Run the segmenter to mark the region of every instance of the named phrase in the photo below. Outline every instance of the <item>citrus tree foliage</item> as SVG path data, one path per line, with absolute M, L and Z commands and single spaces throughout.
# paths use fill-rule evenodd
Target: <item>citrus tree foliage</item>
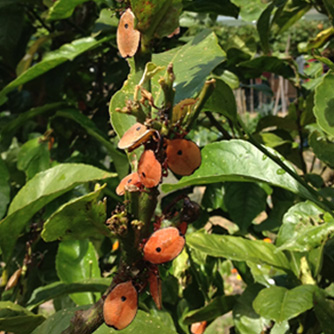
M 103 323 L 101 313 L 104 298 L 121 274 L 126 275 L 132 248 L 146 240 L 132 244 L 106 225 L 107 219 L 124 204 L 130 207 L 136 197 L 124 198 L 116 194 L 116 188 L 124 176 L 135 169 L 143 147 L 127 154 L 117 149 L 118 140 L 136 121 L 136 117 L 120 111 L 136 100 L 140 83 L 144 115 L 146 119 L 187 99 L 190 116 L 185 127 L 177 130 L 200 147 L 202 159 L 200 167 L 190 175 L 181 177 L 169 172 L 151 203 L 145 201 L 137 218 L 152 232 L 154 218 L 179 211 L 179 199 L 189 198 L 201 207 L 185 235 L 186 245 L 181 254 L 172 262 L 158 266 L 162 284 L 162 310 L 157 310 L 146 286 L 142 283 L 137 316 L 124 333 L 191 333 L 191 324 L 205 321 L 206 333 L 218 333 L 229 327 L 235 333 L 334 333 L 334 192 L 333 187 L 334 139 L 334 7 L 331 0 L 282 0 L 278 1 L 238 0 L 133 0 L 129 1 L 99 0 L 0 0 L 0 331 L 23 333 L 115 333 Z M 279 76 L 286 78 L 296 91 L 286 115 L 272 115 L 272 104 L 267 113 L 239 115 L 234 90 L 240 87 L 256 90 L 271 97 L 274 93 L 268 84 L 254 84 L 255 79 L 275 78 Z M 136 26 L 142 35 L 141 48 L 135 58 L 121 59 L 116 44 L 116 31 L 120 15 L 130 5 L 136 17 Z M 307 23 L 302 17 L 311 10 L 322 14 L 323 22 Z M 219 15 L 230 17 L 229 22 L 248 24 L 235 27 L 225 26 Z M 312 60 L 304 70 L 295 59 L 300 56 Z M 166 119 L 182 117 L 182 109 L 179 104 L 174 114 L 170 111 Z M 162 125 L 158 130 L 165 136 L 165 130 Z M 180 33 L 172 34 L 179 25 Z

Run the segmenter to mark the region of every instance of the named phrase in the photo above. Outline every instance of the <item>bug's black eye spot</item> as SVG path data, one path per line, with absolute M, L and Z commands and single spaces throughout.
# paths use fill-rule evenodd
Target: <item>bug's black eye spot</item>
M 159 247 L 157 247 L 156 250 L 158 253 L 161 252 L 161 248 Z
M 132 179 L 130 179 L 129 178 L 128 183 L 131 183 L 132 181 Z
M 145 179 L 146 175 L 144 172 L 143 173 L 142 171 L 142 175 Z
M 124 25 L 125 29 L 127 29 L 129 27 L 127 23 Z
M 182 150 L 180 150 L 176 153 L 179 155 L 182 155 L 183 154 Z
M 124 296 L 122 296 L 121 299 L 122 302 L 126 301 L 127 298 Z
M 141 128 L 141 126 L 138 126 L 136 129 L 136 131 L 139 131 Z

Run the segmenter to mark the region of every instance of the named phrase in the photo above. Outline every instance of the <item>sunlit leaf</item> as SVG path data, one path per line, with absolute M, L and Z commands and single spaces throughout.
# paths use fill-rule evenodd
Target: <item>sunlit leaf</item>
M 12 332 L 18 334 L 29 334 L 39 325 L 46 319 L 41 315 L 34 314 L 23 307 L 10 301 L 0 301 L 0 326 L 1 330 L 8 332 Z
M 22 187 L 12 201 L 8 211 L 8 215 L 0 222 L 0 245 L 5 258 L 7 261 L 12 252 L 14 246 L 19 235 L 27 223 L 33 216 L 37 212 L 48 203 L 81 183 L 100 180 L 116 176 L 116 174 L 104 171 L 92 166 L 81 164 L 62 164 L 37 174 Z M 12 238 L 7 238 L 8 234 Z
M 106 215 L 106 210 L 104 202 L 97 202 L 97 199 L 105 186 L 99 187 L 93 192 L 70 201 L 61 206 L 57 211 L 52 214 L 44 224 L 41 236 L 47 242 L 53 241 L 59 239 L 82 239 L 93 236 L 99 233 L 108 235 L 109 231 L 105 225 Z
M 238 261 L 251 261 L 259 264 L 264 263 L 281 269 L 286 271 L 290 271 L 290 265 L 286 257 L 283 252 L 278 251 L 276 247 L 272 244 L 257 240 L 248 240 L 241 237 L 229 236 L 226 235 L 206 234 L 198 232 L 187 235 L 186 240 L 188 245 L 208 255 L 215 257 L 221 257 Z
M 334 75 L 332 72 L 328 72 L 321 82 L 315 90 L 315 104 L 313 110 L 317 120 L 318 125 L 327 133 L 332 136 L 334 136 L 334 97 L 332 93 L 332 88 L 334 84 Z
M 314 285 L 303 285 L 289 290 L 283 287 L 274 286 L 261 290 L 255 299 L 253 303 L 254 310 L 262 317 L 280 322 L 291 319 L 313 307 L 313 294 L 318 288 Z
M 56 268 L 58 276 L 64 283 L 73 283 L 80 282 L 86 279 L 97 278 L 101 277 L 96 251 L 92 243 L 86 239 L 84 240 L 69 240 L 63 241 L 59 244 L 58 251 L 56 258 Z M 76 304 L 81 305 L 91 304 L 97 301 L 101 295 L 97 293 L 84 292 L 72 294 L 70 296 Z

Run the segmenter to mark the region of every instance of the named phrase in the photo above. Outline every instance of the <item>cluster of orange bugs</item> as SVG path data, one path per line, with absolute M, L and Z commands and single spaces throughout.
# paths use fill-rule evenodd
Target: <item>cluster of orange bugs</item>
M 167 167 L 179 175 L 190 175 L 201 163 L 200 149 L 192 141 L 180 138 L 172 139 L 164 139 L 156 130 L 151 129 L 140 123 L 136 123 L 127 130 L 119 142 L 118 147 L 132 151 L 141 145 L 145 145 L 145 150 L 140 157 L 137 170 L 122 179 L 116 190 L 117 195 L 123 195 L 127 191 L 132 192 L 141 191 L 158 186 L 163 176 L 167 174 Z M 191 220 L 188 216 L 187 208 L 192 207 L 194 203 L 185 198 L 182 221 L 177 227 L 169 227 L 158 229 L 152 233 L 143 246 L 143 260 L 148 261 L 148 280 L 150 293 L 158 309 L 162 309 L 161 282 L 158 271 L 157 265 L 171 261 L 180 254 L 185 244 L 184 234 L 187 227 L 187 222 Z M 106 298 L 104 305 L 104 318 L 107 325 L 118 329 L 122 329 L 129 325 L 136 315 L 137 307 L 138 293 L 131 280 L 117 285 Z M 160 228 L 160 220 L 155 223 L 156 228 Z
M 162 181 L 162 177 L 168 175 L 168 168 L 177 175 L 184 176 L 192 174 L 201 164 L 201 155 L 200 150 L 194 142 L 184 139 L 184 135 L 176 135 L 172 138 L 167 138 L 159 133 L 156 129 L 141 123 L 136 123 L 126 131 L 118 143 L 118 148 L 130 152 L 144 144 L 144 151 L 140 157 L 136 170 L 121 180 L 115 192 L 120 196 L 128 192 L 147 191 L 151 188 L 157 187 Z M 155 223 L 155 230 L 148 239 L 143 242 L 143 260 L 147 262 L 148 274 L 147 281 L 149 285 L 150 293 L 158 309 L 162 308 L 161 282 L 157 265 L 172 261 L 180 254 L 185 245 L 184 235 L 187 228 L 187 223 L 194 219 L 188 215 L 194 207 L 194 203 L 185 198 L 183 211 L 179 218 L 183 218 L 176 227 L 160 228 L 162 217 Z M 123 329 L 131 323 L 137 312 L 138 292 L 132 280 L 117 283 L 104 301 L 103 311 L 105 323 L 109 326 L 119 330 Z M 134 56 L 137 51 L 140 41 L 140 32 L 134 28 L 135 17 L 130 8 L 121 16 L 117 32 L 117 43 L 121 56 L 125 58 Z M 177 105 L 175 112 L 178 118 L 182 118 L 183 107 L 194 104 L 196 100 L 188 98 L 181 106 Z

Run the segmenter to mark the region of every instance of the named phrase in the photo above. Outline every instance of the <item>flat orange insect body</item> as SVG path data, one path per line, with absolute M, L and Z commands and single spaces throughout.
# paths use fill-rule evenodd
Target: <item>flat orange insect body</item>
M 137 51 L 139 45 L 140 39 L 140 32 L 134 28 L 135 17 L 133 13 L 129 7 L 122 15 L 120 19 L 117 31 L 117 42 L 118 48 L 120 53 L 123 58 L 130 57 L 134 56 Z
M 205 330 L 207 323 L 207 321 L 203 321 L 201 322 L 193 323 L 191 326 L 190 330 L 192 334 L 203 334 Z
M 144 151 L 139 161 L 138 168 L 138 173 L 142 183 L 145 187 L 150 188 L 157 186 L 161 180 L 162 170 L 161 164 L 159 162 L 156 158 L 154 152 L 151 150 L 148 150 Z
M 126 149 L 133 150 L 145 142 L 151 137 L 155 130 L 149 129 L 144 125 L 140 123 L 136 123 L 128 129 L 124 134 L 120 140 L 118 144 L 118 148 L 122 149 Z
M 183 248 L 185 244 L 185 239 L 180 233 L 178 229 L 174 227 L 169 227 L 158 230 L 152 234 L 144 246 L 143 250 L 144 254 L 144 260 L 148 261 L 154 264 L 159 264 L 171 261 L 179 255 Z
M 158 309 L 161 310 L 162 308 L 162 293 L 161 280 L 159 276 L 159 275 L 156 274 L 150 271 L 148 280 L 149 284 L 149 287 L 150 293 Z
M 118 330 L 126 328 L 133 320 L 137 312 L 138 306 L 138 294 L 136 290 L 131 281 L 126 281 L 128 282 L 121 283 L 115 286 L 105 299 L 103 307 L 103 313 L 105 324 Z
M 168 140 L 166 149 L 167 163 L 168 167 L 176 174 L 183 176 L 190 175 L 200 166 L 201 162 L 201 154 L 200 150 L 197 145 L 193 142 L 189 140 L 183 139 L 176 139 L 172 140 Z
M 139 188 L 141 185 L 141 181 L 139 176 L 137 172 L 134 172 L 123 178 L 119 184 L 116 189 L 116 194 L 120 196 L 124 195 L 125 191 L 130 189 L 131 187 L 131 186 Z

